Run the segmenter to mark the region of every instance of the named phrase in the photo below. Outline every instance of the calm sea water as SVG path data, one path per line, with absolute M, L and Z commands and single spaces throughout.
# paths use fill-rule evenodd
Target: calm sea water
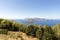
M 15 20 L 16 22 L 26 24 L 32 24 L 43 25 L 48 24 L 46 25 L 53 26 L 60 23 L 60 20 L 39 20 L 30 22 L 25 20 Z

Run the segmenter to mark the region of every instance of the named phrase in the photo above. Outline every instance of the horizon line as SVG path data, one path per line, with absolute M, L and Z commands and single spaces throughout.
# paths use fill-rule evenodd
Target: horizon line
M 37 17 L 33 18 L 34 17 L 30 17 L 28 18 L 0 18 L 1 19 L 57 19 L 59 18 L 41 18 Z M 59 20 L 60 20 L 60 19 L 59 19 Z

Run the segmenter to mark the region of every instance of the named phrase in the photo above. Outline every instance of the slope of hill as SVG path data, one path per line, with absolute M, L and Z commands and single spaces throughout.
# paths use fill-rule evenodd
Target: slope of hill
M 39 39 L 29 36 L 28 37 L 25 33 L 21 32 L 14 32 L 10 31 L 9 30 L 8 35 L 0 34 L 0 40 L 37 40 Z
M 39 40 L 56 40 L 59 39 L 60 40 L 60 24 L 58 24 L 50 27 L 50 26 L 47 25 L 41 26 L 41 25 L 24 25 L 24 24 L 21 24 L 22 21 L 29 22 L 29 24 L 31 23 L 32 24 L 32 22 L 34 23 L 34 22 L 39 22 L 40 21 L 40 22 L 49 22 L 50 21 L 50 22 L 52 23 L 52 22 L 60 23 L 60 22 L 59 22 L 60 20 L 47 20 L 47 19 L 42 20 L 42 19 L 36 20 L 35 19 L 30 20 L 30 19 L 28 20 L 28 19 L 27 20 L 25 19 L 25 20 L 21 20 L 21 22 L 18 23 L 10 20 L 7 20 L 7 19 L 0 19 L 0 34 L 5 34 L 5 35 L 2 35 L 0 36 L 1 37 L 1 40 L 20 40 L 21 39 L 21 40 L 37 40 L 36 38 L 38 38 Z M 21 32 L 23 32 L 22 34 Z M 11 31 L 11 32 L 8 32 Z M 36 38 L 33 37 L 36 37 Z M 51 21 L 53 21 L 51 22 Z M 14 31 L 12 32 L 12 31 Z M 5 35 L 7 35 L 5 36 Z M 24 35 L 22 36 L 22 35 Z M 54 23 L 53 24 L 54 24 Z M 46 35 L 47 34 L 47 35 Z M 3 39 L 4 38 L 4 39 Z

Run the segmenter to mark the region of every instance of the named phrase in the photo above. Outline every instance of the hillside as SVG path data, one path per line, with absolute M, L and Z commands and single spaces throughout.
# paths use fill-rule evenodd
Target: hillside
M 39 39 L 29 36 L 28 37 L 25 33 L 21 32 L 14 32 L 10 31 L 9 30 L 8 35 L 0 34 L 0 40 L 37 40 Z
M 44 24 L 43 26 L 41 25 L 37 25 L 33 24 L 27 25 L 13 21 L 14 20 L 1 19 L 0 20 L 0 38 L 3 40 L 16 40 L 14 39 L 18 40 L 22 39 L 20 40 L 38 40 L 36 39 L 43 40 L 58 40 L 56 39 L 60 40 L 60 24 L 54 25 L 55 26 L 51 26 Z M 3 35 L 2 36 L 2 34 L 3 34 Z M 6 37 L 5 38 L 5 36 L 6 36 Z

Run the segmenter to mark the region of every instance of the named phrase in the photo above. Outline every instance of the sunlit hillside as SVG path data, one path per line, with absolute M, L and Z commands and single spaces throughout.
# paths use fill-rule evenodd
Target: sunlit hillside
M 10 31 L 9 30 L 8 35 L 0 34 L 0 40 L 37 40 L 39 39 L 31 36 L 27 36 L 25 33 L 21 32 L 14 32 Z
M 15 22 L 15 21 L 4 19 L 0 19 L 0 40 L 60 40 L 60 24 L 55 25 L 53 26 L 49 26 L 46 24 L 42 26 L 43 25 L 30 24 L 32 25 L 27 25 Z

